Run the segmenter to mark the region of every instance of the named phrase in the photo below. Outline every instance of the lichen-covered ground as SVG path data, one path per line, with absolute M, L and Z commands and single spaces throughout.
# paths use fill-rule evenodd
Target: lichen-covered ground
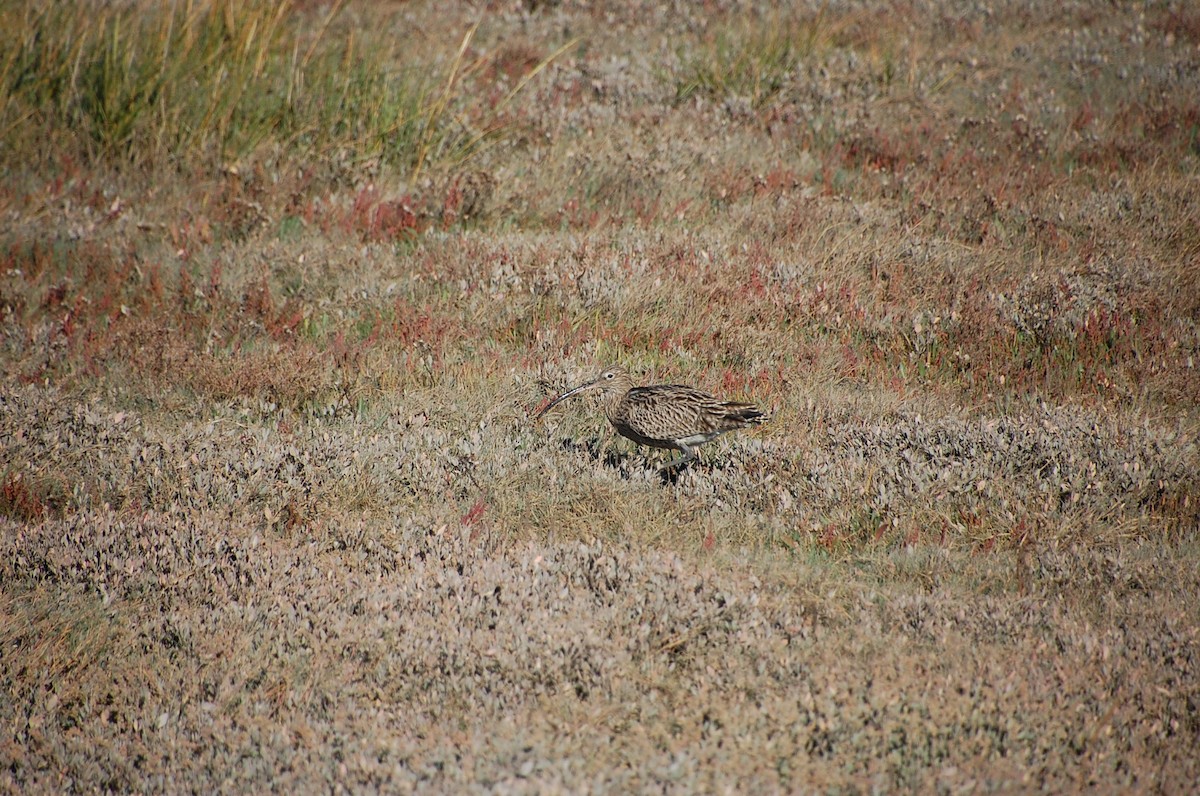
M 1085 3 L 656 4 L 560 2 L 444 7 L 435 3 L 349 3 L 330 22 L 331 35 L 392 39 L 397 68 L 459 69 L 442 123 L 487 133 L 467 161 L 431 153 L 421 169 L 397 169 L 340 152 L 296 153 L 271 140 L 227 163 L 116 161 L 81 148 L 4 145 L 0 211 L 0 790 L 8 792 L 802 792 L 1189 791 L 1200 778 L 1200 17 L 1188 2 L 1123 7 Z M 648 381 L 686 382 L 767 408 L 771 423 L 712 442 L 676 480 L 659 477 L 663 455 L 613 437 L 593 403 L 571 400 L 534 425 L 529 410 L 613 361 Z M 326 10 L 299 3 L 285 14 L 298 43 L 324 24 Z

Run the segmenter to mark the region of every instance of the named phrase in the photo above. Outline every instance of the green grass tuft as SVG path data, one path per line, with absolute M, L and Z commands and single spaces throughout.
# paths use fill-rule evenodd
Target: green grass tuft
M 382 32 L 333 26 L 345 4 L 339 1 L 320 16 L 279 0 L 236 2 L 84 4 L 60 1 L 51 3 L 17 2 L 0 11 L 0 87 L 0 141 L 10 154 L 50 156 L 73 151 L 92 161 L 144 163 L 234 162 L 263 147 L 296 155 L 371 160 L 411 173 L 432 159 L 456 163 L 466 160 L 501 127 L 484 111 L 482 132 L 466 125 L 455 109 L 463 102 L 467 47 L 474 29 L 464 39 L 457 58 L 446 67 L 423 63 L 406 54 L 409 41 L 388 39 Z
M 698 47 L 681 50 L 682 74 L 676 85 L 676 100 L 682 102 L 698 94 L 718 99 L 737 97 L 747 98 L 757 108 L 781 90 L 804 59 L 829 46 L 836 27 L 828 22 L 824 9 L 811 19 L 793 19 L 775 18 L 748 23 L 740 30 L 721 30 L 709 41 Z

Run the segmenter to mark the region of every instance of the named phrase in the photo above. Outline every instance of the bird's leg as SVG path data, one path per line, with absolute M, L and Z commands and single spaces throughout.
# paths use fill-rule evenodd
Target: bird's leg
M 602 465 L 607 464 L 607 457 L 608 451 L 613 442 L 613 434 L 607 423 L 600 433 L 597 448 L 597 461 Z
M 660 469 L 663 471 L 668 471 L 680 467 L 696 458 L 696 451 L 691 447 L 681 443 L 677 443 L 677 447 L 684 455 L 670 462 Z

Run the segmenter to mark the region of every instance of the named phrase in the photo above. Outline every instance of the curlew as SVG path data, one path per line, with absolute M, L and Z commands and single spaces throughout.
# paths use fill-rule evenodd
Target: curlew
M 618 365 L 606 369 L 591 381 L 562 393 L 545 404 L 534 415 L 535 421 L 559 403 L 571 397 L 590 391 L 599 391 L 607 419 L 618 433 L 638 444 L 679 451 L 682 455 L 661 468 L 664 472 L 685 464 L 696 458 L 695 448 L 727 432 L 762 423 L 770 418 L 753 404 L 721 400 L 706 392 L 689 386 L 670 384 L 635 387 L 628 373 Z

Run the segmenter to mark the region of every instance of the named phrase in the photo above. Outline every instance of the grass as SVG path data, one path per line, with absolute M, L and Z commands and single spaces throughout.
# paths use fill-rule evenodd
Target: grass
M 179 4 L 133 3 L 90 6 L 67 2 L 6 4 L 3 12 L 5 57 L 0 69 L 5 101 L 0 113 L 0 130 L 8 149 L 46 158 L 74 152 L 95 162 L 174 163 L 181 169 L 194 162 L 235 165 L 263 149 L 297 157 L 325 159 L 348 156 L 355 165 L 374 161 L 403 173 L 418 174 L 427 162 L 463 163 L 498 130 L 496 115 L 549 60 L 539 62 L 491 113 L 481 116 L 481 130 L 464 126 L 462 80 L 485 59 L 465 60 L 473 29 L 466 34 L 454 59 L 440 68 L 412 62 L 397 66 L 396 49 L 414 45 L 339 22 L 347 4 L 341 0 L 320 13 L 283 0 L 258 0 L 246 3 L 210 2 Z
M 757 16 L 683 6 L 662 20 L 624 3 L 488 9 L 359 3 L 13 4 L 0 5 L 0 359 L 0 716 L 12 731 L 0 748 L 0 788 L 30 792 L 280 787 L 460 791 L 473 788 L 721 791 L 1102 787 L 1179 790 L 1196 781 L 1197 445 L 1200 424 L 1195 103 L 1175 82 L 1195 42 L 1193 14 L 1155 7 L 1141 24 L 1112 9 L 1002 8 L 983 21 L 947 8 L 930 26 L 894 4 Z M 545 397 L 617 361 L 648 382 L 683 381 L 769 410 L 771 424 L 714 441 L 674 483 L 658 478 L 662 455 L 614 437 L 594 404 L 571 401 L 534 424 L 528 415 Z
M 788 84 L 794 71 L 815 55 L 829 48 L 844 23 L 831 21 L 827 4 L 812 18 L 798 18 L 783 11 L 765 19 L 749 19 L 740 29 L 724 26 L 719 27 L 712 36 L 698 47 L 690 46 L 680 49 L 681 75 L 676 84 L 676 102 L 682 102 L 699 95 L 717 99 L 744 98 L 755 108 L 759 108 L 776 95 Z

